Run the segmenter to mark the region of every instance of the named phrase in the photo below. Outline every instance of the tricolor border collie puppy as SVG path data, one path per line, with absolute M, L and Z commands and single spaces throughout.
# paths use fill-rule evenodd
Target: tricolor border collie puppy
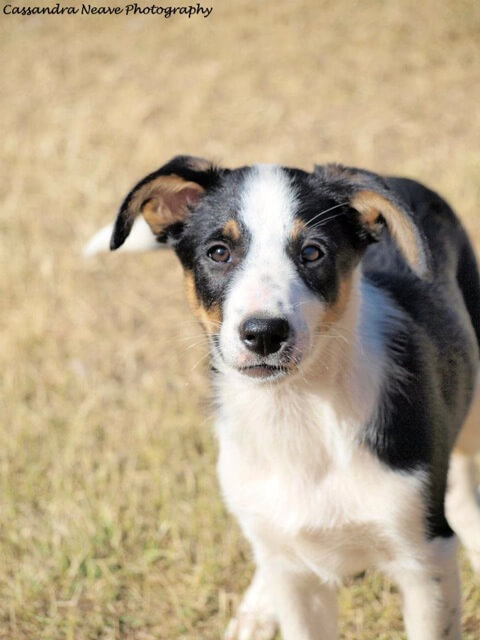
M 405 625 L 409 640 L 460 640 L 460 602 L 455 533 L 465 545 L 475 567 L 480 569 L 480 511 L 476 501 L 473 454 L 480 446 L 480 386 L 478 374 L 480 330 L 480 282 L 472 248 L 463 228 L 451 209 L 436 193 L 409 179 L 384 178 L 367 171 L 335 165 L 316 166 L 312 173 L 268 164 L 224 170 L 198 158 L 179 156 L 139 182 L 126 197 L 113 228 L 110 249 L 172 246 L 183 266 L 188 297 L 209 338 L 217 413 L 216 428 L 220 448 L 218 472 L 224 498 L 251 544 L 257 568 L 251 584 L 225 635 L 230 640 L 272 639 L 279 627 L 285 640 L 333 640 L 337 635 L 335 587 L 341 579 L 373 565 L 397 582 L 403 595 Z M 101 248 L 108 230 L 97 233 L 86 251 L 91 253 Z

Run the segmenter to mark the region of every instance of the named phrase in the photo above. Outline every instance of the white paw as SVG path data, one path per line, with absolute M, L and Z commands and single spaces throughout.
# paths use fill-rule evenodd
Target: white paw
M 273 618 L 266 616 L 262 616 L 256 613 L 238 612 L 236 617 L 230 620 L 224 636 L 224 640 L 273 640 L 277 631 L 277 623 Z

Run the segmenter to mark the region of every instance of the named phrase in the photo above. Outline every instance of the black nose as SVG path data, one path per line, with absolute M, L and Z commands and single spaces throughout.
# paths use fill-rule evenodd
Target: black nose
M 241 339 L 248 349 L 260 355 L 266 356 L 273 353 L 277 352 L 288 337 L 290 332 L 290 328 L 287 320 L 283 318 L 260 318 L 250 317 L 245 320 L 240 327 L 240 335 Z

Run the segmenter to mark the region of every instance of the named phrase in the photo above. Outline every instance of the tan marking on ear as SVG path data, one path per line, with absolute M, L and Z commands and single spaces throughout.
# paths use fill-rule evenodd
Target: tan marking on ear
M 306 225 L 304 221 L 298 218 L 296 218 L 293 223 L 292 226 L 291 230 L 290 235 L 293 240 L 297 240 L 299 236 L 303 233 L 306 227 Z
M 325 313 L 322 318 L 320 324 L 320 328 L 323 330 L 327 330 L 340 320 L 344 313 L 348 304 L 352 290 L 353 276 L 351 272 L 341 280 L 338 295 L 335 301 L 327 307 Z
M 227 222 L 223 228 L 222 233 L 226 236 L 230 238 L 234 241 L 238 241 L 241 236 L 241 231 L 239 225 L 235 219 L 231 218 Z
M 198 297 L 196 290 L 193 273 L 189 270 L 186 270 L 184 274 L 184 281 L 187 298 L 189 302 L 194 314 L 198 319 L 208 334 L 218 333 L 222 319 L 220 306 L 216 303 L 207 309 L 202 303 Z
M 188 205 L 197 203 L 204 191 L 200 185 L 194 182 L 186 181 L 175 175 L 161 176 L 153 180 L 142 187 L 134 194 L 129 205 L 130 216 L 136 217 L 141 212 L 155 235 L 159 235 L 170 225 L 184 220 L 188 211 Z
M 352 198 L 351 206 L 358 211 L 367 225 L 373 231 L 380 215 L 384 218 L 388 228 L 410 266 L 420 276 L 425 275 L 427 270 L 426 258 L 419 233 L 413 221 L 403 212 L 395 207 L 388 199 L 373 191 L 363 189 Z

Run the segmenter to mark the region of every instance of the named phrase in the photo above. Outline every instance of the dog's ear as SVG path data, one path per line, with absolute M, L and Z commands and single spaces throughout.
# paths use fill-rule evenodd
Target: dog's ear
M 327 165 L 323 167 L 316 167 L 315 172 L 320 173 L 329 184 L 340 189 L 343 193 L 347 192 L 347 198 L 351 207 L 358 213 L 361 224 L 372 240 L 378 240 L 385 225 L 411 269 L 421 278 L 429 277 L 430 256 L 427 245 L 410 209 L 397 193 L 390 189 L 386 182 L 379 176 L 368 171 L 335 165 Z
M 205 160 L 189 156 L 177 156 L 161 168 L 142 179 L 127 195 L 121 206 L 113 228 L 110 244 L 112 250 L 118 249 L 125 241 L 130 233 L 137 217 L 141 214 L 149 226 L 157 241 L 163 243 L 174 240 L 179 234 L 190 211 L 201 199 L 208 188 L 214 185 L 223 171 L 217 168 L 211 163 Z

